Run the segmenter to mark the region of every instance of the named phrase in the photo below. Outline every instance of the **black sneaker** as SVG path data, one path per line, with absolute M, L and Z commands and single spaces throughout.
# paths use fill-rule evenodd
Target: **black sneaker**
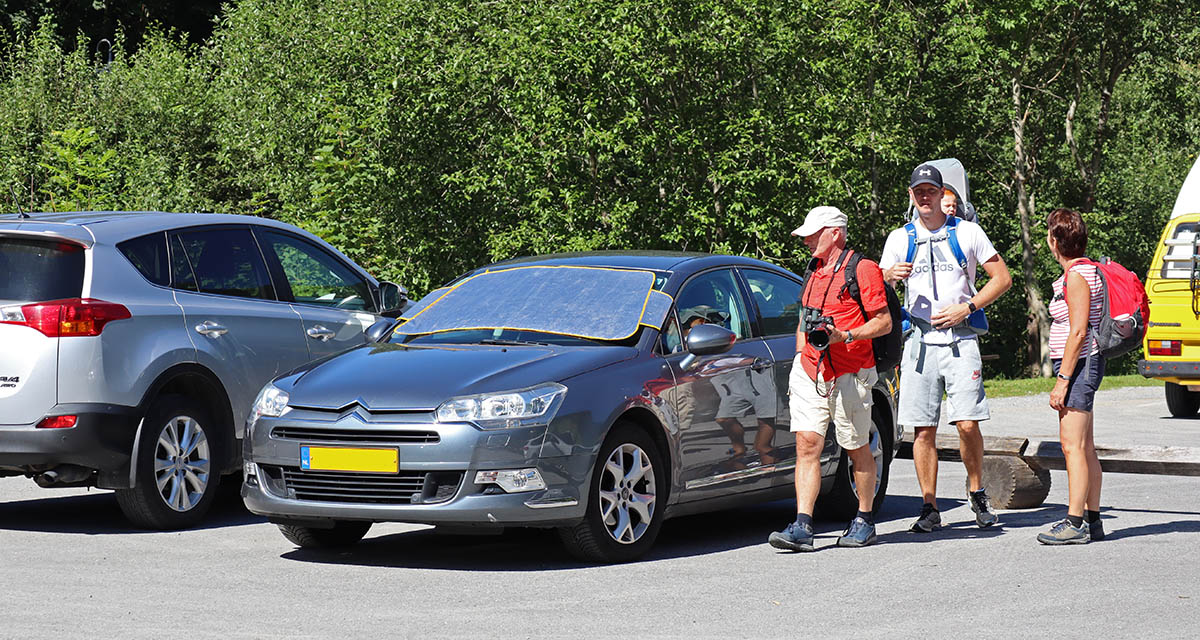
M 813 544 L 813 531 L 811 526 L 803 525 L 792 522 L 781 532 L 772 532 L 769 537 L 768 542 L 771 546 L 778 549 L 804 552 L 813 551 L 815 548 Z
M 941 526 L 940 512 L 927 503 L 922 506 L 919 518 L 910 526 L 909 531 L 919 533 L 928 533 L 933 531 Z
M 979 528 L 984 528 L 989 527 L 995 524 L 998 519 L 995 513 L 991 511 L 989 501 L 984 489 L 968 493 L 969 501 L 971 508 L 976 515 L 976 522 Z

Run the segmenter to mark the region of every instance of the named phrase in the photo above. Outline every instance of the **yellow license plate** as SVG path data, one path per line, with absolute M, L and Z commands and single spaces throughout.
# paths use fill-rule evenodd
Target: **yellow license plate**
M 398 473 L 398 450 L 394 448 L 357 448 L 335 447 L 301 446 L 300 466 L 302 470 L 319 471 L 333 471 L 383 473 Z

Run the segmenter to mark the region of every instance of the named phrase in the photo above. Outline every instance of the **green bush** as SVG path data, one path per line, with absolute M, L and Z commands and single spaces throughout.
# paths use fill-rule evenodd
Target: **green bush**
M 111 65 L 94 58 L 85 35 L 68 47 L 49 18 L 6 43 L 0 84 L 0 179 L 27 210 L 87 207 L 245 213 L 283 219 L 318 233 L 380 277 L 402 282 L 418 295 L 479 264 L 524 254 L 597 249 L 668 249 L 750 254 L 800 271 L 807 253 L 789 233 L 812 205 L 835 204 L 850 214 L 852 243 L 868 255 L 878 255 L 887 232 L 905 222 L 906 178 L 919 160 L 955 155 L 966 164 L 983 224 L 1013 271 L 1016 285 L 992 308 L 984 352 L 1001 354 L 988 371 L 1013 376 L 1026 372 L 1026 300 L 1014 174 L 1014 123 L 1024 118 L 1035 212 L 1030 237 L 1033 278 L 1044 300 L 1059 268 L 1049 259 L 1039 218 L 1056 205 L 1086 208 L 1094 255 L 1108 254 L 1143 272 L 1174 194 L 1200 147 L 1197 8 L 1172 0 L 1154 0 L 1144 10 L 1118 2 L 1085 5 L 1060 1 L 989 4 L 730 0 L 466 2 L 245 0 L 229 5 L 204 45 L 189 44 L 185 34 L 140 31 L 136 48 L 117 40 Z M 1012 101 L 1014 86 L 1029 88 L 1020 114 Z M 1095 176 L 1079 169 L 1095 152 L 1102 161 Z M 1110 68 L 1120 80 L 1110 91 L 1102 86 Z M 1073 116 L 1074 138 L 1066 137 L 1066 116 Z

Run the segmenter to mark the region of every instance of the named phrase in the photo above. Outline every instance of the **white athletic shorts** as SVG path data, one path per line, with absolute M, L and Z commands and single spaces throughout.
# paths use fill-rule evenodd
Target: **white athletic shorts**
M 922 343 L 918 334 L 913 334 L 905 343 L 901 365 L 898 406 L 898 422 L 905 427 L 917 427 L 938 426 L 943 393 L 947 396 L 949 404 L 948 421 L 953 423 L 963 420 L 986 420 L 991 417 L 984 389 L 980 353 L 977 339 L 964 339 L 950 345 L 931 345 Z

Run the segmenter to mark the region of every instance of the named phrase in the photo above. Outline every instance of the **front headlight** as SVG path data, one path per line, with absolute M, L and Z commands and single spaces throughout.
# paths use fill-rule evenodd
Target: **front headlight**
M 279 417 L 290 411 L 292 407 L 288 407 L 289 394 L 269 382 L 259 393 L 251 410 L 248 422 L 251 428 L 260 417 Z
M 547 383 L 526 389 L 459 397 L 448 400 L 438 407 L 436 415 L 437 422 L 469 422 L 483 429 L 513 428 L 546 425 L 553 419 L 567 390 L 565 386 L 555 383 Z

